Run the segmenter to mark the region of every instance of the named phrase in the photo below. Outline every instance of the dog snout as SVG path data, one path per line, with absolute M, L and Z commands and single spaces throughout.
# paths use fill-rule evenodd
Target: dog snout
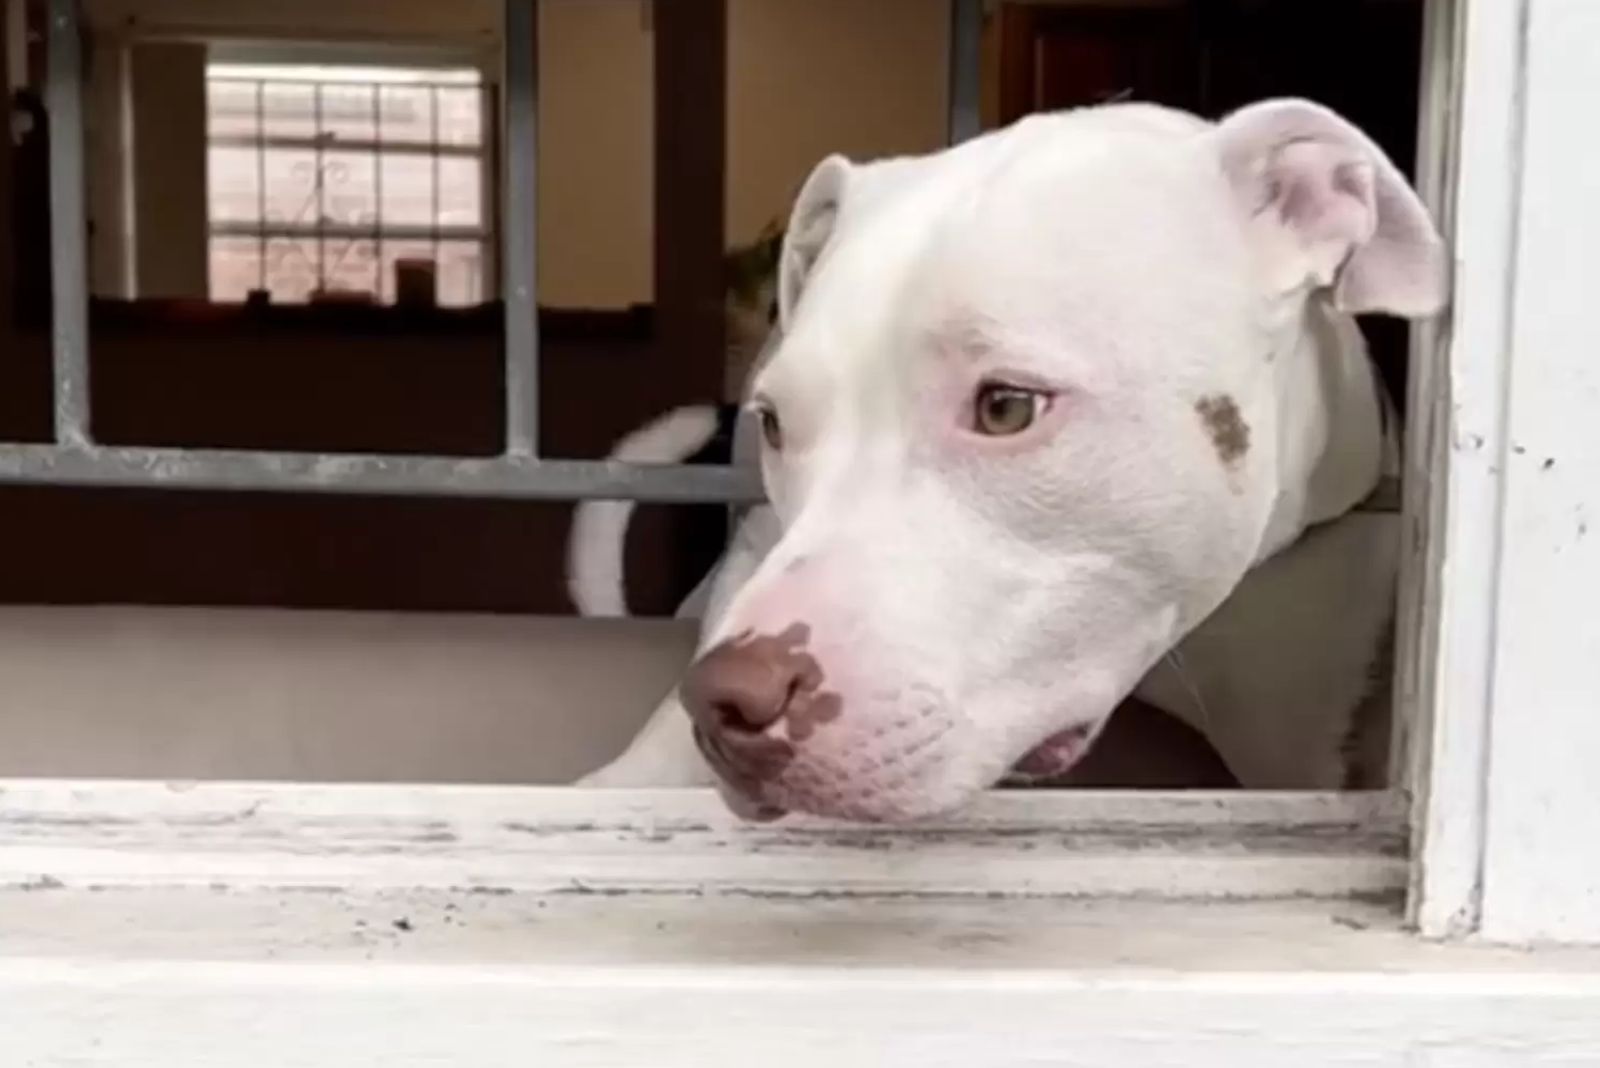
M 826 715 L 831 703 L 821 690 L 823 678 L 818 662 L 806 651 L 807 627 L 797 624 L 774 636 L 747 635 L 723 642 L 709 650 L 690 667 L 680 687 L 681 699 L 693 720 L 700 746 L 722 776 L 737 785 L 749 786 L 776 779 L 794 758 L 794 742 L 803 739 Z
M 692 665 L 683 683 L 683 698 L 699 725 L 736 734 L 759 734 L 782 718 L 801 683 L 801 669 L 794 659 L 769 642 L 757 641 L 726 642 L 710 650 Z

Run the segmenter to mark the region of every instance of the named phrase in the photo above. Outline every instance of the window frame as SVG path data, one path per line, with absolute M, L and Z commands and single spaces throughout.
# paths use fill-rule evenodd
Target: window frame
M 1586 516 L 1598 492 L 1568 472 L 1600 457 L 1600 422 L 1594 418 L 1596 328 L 1582 318 L 1582 279 L 1600 276 L 1600 205 L 1583 183 L 1600 162 L 1595 146 L 1563 133 L 1584 127 L 1600 46 L 1600 10 L 1580 0 L 1466 0 L 1435 5 L 1453 61 L 1451 187 L 1446 216 L 1455 250 L 1455 301 L 1426 362 L 1433 377 L 1424 453 L 1432 499 L 1416 513 L 1415 564 L 1410 573 L 1421 612 L 1414 672 L 1418 731 L 1412 915 L 1422 932 L 1439 937 L 1480 937 L 1517 943 L 1600 942 L 1600 850 L 1591 762 L 1600 757 L 1600 678 L 1592 669 L 1598 649 L 1586 593 L 1600 587 L 1600 559 L 1586 541 Z
M 1403 795 L 992 795 L 964 818 L 920 831 L 738 825 L 709 794 L 431 787 L 51 782 L 0 782 L 0 1031 L 22 1059 L 140 1067 L 192 1062 L 197 1048 L 226 1064 L 336 1068 L 381 1058 L 397 1068 L 438 1064 L 734 1063 L 763 1048 L 775 1063 L 1002 1065 L 1061 1063 L 1385 1066 L 1592 1063 L 1600 1046 L 1600 953 L 1573 949 L 1507 952 L 1484 944 L 1600 941 L 1600 837 L 1593 834 L 1592 762 L 1600 755 L 1600 678 L 1587 594 L 1600 586 L 1600 559 L 1572 523 L 1598 496 L 1583 461 L 1600 459 L 1594 326 L 1582 282 L 1600 274 L 1600 202 L 1583 180 L 1600 147 L 1566 135 L 1590 119 L 1600 15 L 1590 0 L 1430 0 L 1426 141 L 1437 155 L 1422 181 L 1455 244 L 1455 300 L 1447 317 L 1420 332 L 1409 467 L 1405 519 L 1409 550 L 1401 595 L 1413 623 L 1400 652 L 1401 701 L 1416 719 L 1406 749 L 1416 761 L 1410 829 Z M 1389 892 L 1373 903 L 1347 876 L 1388 855 L 1375 879 L 1408 897 L 1421 940 L 1403 930 Z
M 1596 327 L 1573 310 L 1583 274 L 1600 275 L 1600 202 L 1583 187 L 1581 170 L 1600 150 L 1558 133 L 1583 121 L 1600 14 L 1587 0 L 1429 0 L 1424 185 L 1455 245 L 1455 299 L 1448 316 L 1421 332 L 1411 452 L 1405 518 L 1409 549 L 1401 594 L 1414 623 L 1400 654 L 1401 707 L 1412 719 L 1413 789 L 1374 794 L 998 794 L 951 821 L 903 832 L 803 823 L 756 829 L 736 823 L 709 792 L 23 781 L 0 782 L 0 903 L 43 888 L 62 893 L 63 909 L 115 888 L 111 909 L 167 908 L 220 891 L 249 896 L 318 889 L 404 901 L 421 891 L 665 904 L 674 922 L 716 922 L 775 899 L 837 901 L 862 925 L 906 902 L 936 905 L 929 934 L 964 908 L 999 920 L 1013 901 L 1042 896 L 1116 924 L 1133 902 L 1164 903 L 1176 928 L 1225 913 L 1235 918 L 1193 934 L 1195 955 L 1164 957 L 1160 977 L 1115 978 L 1113 962 L 1031 958 L 1034 979 L 963 980 L 932 966 L 862 973 L 896 963 L 867 947 L 855 964 L 796 974 L 731 966 L 712 949 L 685 950 L 651 973 L 647 953 L 582 974 L 527 965 L 508 974 L 426 958 L 419 972 L 383 970 L 374 991 L 355 973 L 272 972 L 244 950 L 208 971 L 154 941 L 156 965 L 120 962 L 106 974 L 0 957 L 0 986 L 78 1013 L 135 1011 L 140 975 L 225 1015 L 251 1003 L 262 1021 L 289 1021 L 314 998 L 330 997 L 351 1027 L 372 1027 L 419 989 L 440 997 L 438 1035 L 482 1041 L 471 1022 L 474 993 L 494 988 L 491 1032 L 518 1042 L 539 1041 L 538 1016 L 517 1015 L 518 997 L 561 995 L 590 1015 L 653 991 L 682 1016 L 641 1033 L 697 1035 L 693 1009 L 707 990 L 755 990 L 755 1008 L 724 1028 L 728 1037 L 792 1025 L 795 1002 L 841 1013 L 848 1002 L 884 1011 L 873 1033 L 907 1051 L 932 1019 L 912 1004 L 946 1005 L 955 1037 L 1001 1043 L 1004 1034 L 949 1000 L 964 991 L 1018 1026 L 1042 990 L 1064 1028 L 1076 1019 L 1128 1065 L 1164 1063 L 1130 1024 L 1118 1031 L 1059 999 L 1162 1020 L 1160 1035 L 1189 1029 L 1199 1063 L 1235 1063 L 1247 1039 L 1346 1051 L 1344 1063 L 1414 1064 L 1419 1012 L 1448 1030 L 1447 1049 L 1534 1038 L 1561 1056 L 1600 1049 L 1600 957 L 1531 954 L 1476 972 L 1470 945 L 1427 956 L 1394 925 L 1342 927 L 1332 903 L 1404 897 L 1421 936 L 1463 943 L 1600 942 L 1600 838 L 1588 832 L 1595 795 L 1582 758 L 1600 756 L 1600 689 L 1584 591 L 1598 588 L 1600 555 L 1551 519 L 1597 503 L 1580 474 L 1552 476 L 1546 458 L 1600 456 L 1600 423 L 1587 410 Z M 1293 898 L 1312 902 L 1297 938 L 1338 947 L 1314 961 L 1291 938 L 1278 975 L 1245 979 L 1228 961 L 1225 943 Z M 1330 1010 L 1376 1014 L 1360 1041 L 1390 1039 L 1383 1060 L 1323 1026 Z M 1233 1003 L 1244 1016 L 1236 1033 L 1213 1026 Z M 993 965 L 976 949 L 950 967 Z
M 374 300 L 383 301 L 382 250 L 385 241 L 431 240 L 437 249 L 440 242 L 473 242 L 479 247 L 481 263 L 477 285 L 485 302 L 498 291 L 495 264 L 498 258 L 499 150 L 498 94 L 487 65 L 456 50 L 425 52 L 414 50 L 395 54 L 391 48 L 362 53 L 352 47 L 331 54 L 328 49 L 281 47 L 263 53 L 260 47 L 248 50 L 252 60 L 247 65 L 226 57 L 226 43 L 207 60 L 207 89 L 215 82 L 254 83 L 259 92 L 271 83 L 312 86 L 320 98 L 323 86 L 345 82 L 214 75 L 211 68 L 218 65 L 276 66 L 313 64 L 351 68 L 401 65 L 408 69 L 472 69 L 479 75 L 473 84 L 417 83 L 433 91 L 435 103 L 441 88 L 471 89 L 480 96 L 480 144 L 473 146 L 455 146 L 438 142 L 396 144 L 401 150 L 431 154 L 435 160 L 434 181 L 438 181 L 438 159 L 449 157 L 478 161 L 480 221 L 477 225 L 384 224 L 381 202 L 373 225 L 335 223 L 319 218 L 312 223 L 272 222 L 265 217 L 266 190 L 256 190 L 263 214 L 255 223 L 218 220 L 207 211 L 207 244 L 219 238 L 256 238 L 264 247 L 275 238 L 314 240 L 319 244 L 319 281 L 326 282 L 327 239 L 374 239 L 378 258 Z M 207 150 L 220 146 L 252 148 L 260 153 L 276 147 L 315 151 L 320 164 L 325 148 L 370 155 L 378 168 L 389 144 L 378 129 L 370 141 L 321 143 L 321 137 L 269 134 L 259 129 L 252 135 L 206 133 Z M 387 81 L 359 82 L 379 94 Z M 261 271 L 266 271 L 264 250 Z

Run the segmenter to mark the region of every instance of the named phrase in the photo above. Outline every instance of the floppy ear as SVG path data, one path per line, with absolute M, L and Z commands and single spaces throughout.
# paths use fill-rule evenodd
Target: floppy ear
M 828 157 L 815 167 L 804 183 L 793 207 L 785 234 L 779 262 L 778 305 L 780 329 L 787 329 L 807 280 L 821 255 L 834 229 L 845 190 L 855 169 L 843 156 L 835 154 Z
M 1398 169 L 1368 137 L 1335 112 L 1305 100 L 1279 98 L 1248 106 L 1224 118 L 1213 132 L 1224 172 L 1245 205 L 1253 231 L 1267 257 L 1272 283 L 1286 291 L 1308 284 L 1330 288 L 1337 307 L 1352 313 L 1381 312 L 1410 317 L 1431 315 L 1442 307 L 1448 296 L 1448 261 L 1445 247 L 1427 212 Z

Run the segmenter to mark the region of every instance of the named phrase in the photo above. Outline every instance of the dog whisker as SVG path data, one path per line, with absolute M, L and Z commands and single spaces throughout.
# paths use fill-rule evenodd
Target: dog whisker
M 1197 686 L 1190 675 L 1178 649 L 1174 648 L 1168 652 L 1163 659 L 1169 663 L 1193 704 L 1206 733 L 1210 734 L 1213 729 L 1208 708 Z

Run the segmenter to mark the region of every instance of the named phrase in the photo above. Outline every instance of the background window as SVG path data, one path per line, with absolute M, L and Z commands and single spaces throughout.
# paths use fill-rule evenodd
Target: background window
M 207 149 L 209 293 L 213 301 L 243 301 L 252 290 L 266 290 L 274 302 L 297 303 L 321 297 L 396 302 L 397 278 L 406 267 L 442 305 L 473 305 L 491 299 L 493 177 L 489 94 L 477 69 L 212 63 L 207 66 Z

